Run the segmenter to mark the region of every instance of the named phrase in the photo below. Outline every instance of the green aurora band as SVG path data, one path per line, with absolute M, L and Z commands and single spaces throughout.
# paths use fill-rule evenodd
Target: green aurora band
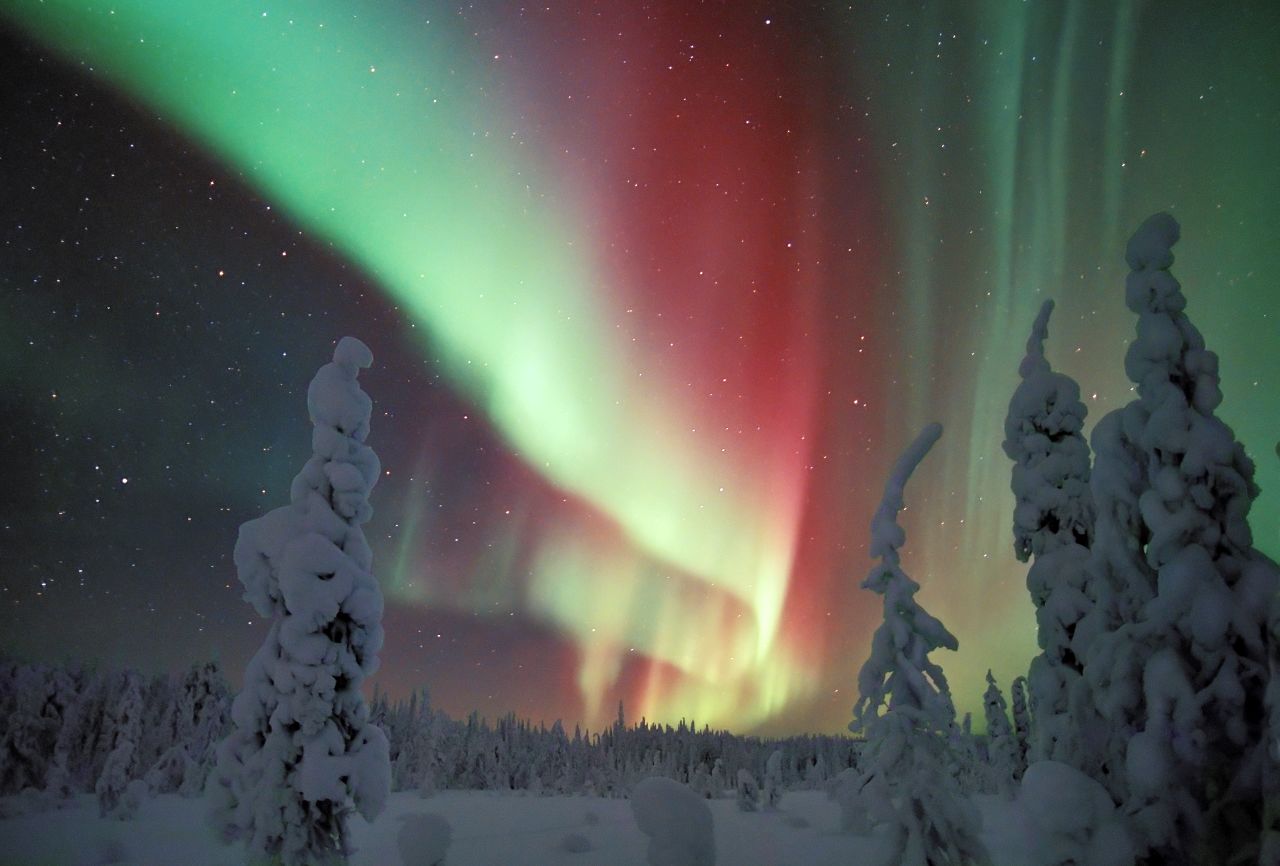
M 73 61 L 89 67 L 199 142 L 305 228 L 370 273 L 422 330 L 422 348 L 529 464 L 553 485 L 599 510 L 631 544 L 624 550 L 583 527 L 564 526 L 540 542 L 525 602 L 531 614 L 573 638 L 582 653 L 578 678 L 589 722 L 608 714 L 599 699 L 633 651 L 670 665 L 686 676 L 640 711 L 744 728 L 760 725 L 850 679 L 856 658 L 835 672 L 813 669 L 782 633 L 806 489 L 804 452 L 753 460 L 707 446 L 686 433 L 694 423 L 670 374 L 635 375 L 646 359 L 628 353 L 626 314 L 600 286 L 608 280 L 596 253 L 595 216 L 561 173 L 519 131 L 520 108 L 451 15 L 377 4 L 309 3 L 0 0 L 0 13 Z M 887 271 L 901 275 L 882 303 L 902 313 L 894 339 L 899 378 L 879 399 L 886 453 L 927 420 L 942 420 L 947 432 L 909 491 L 907 570 L 924 584 L 929 605 L 962 639 L 959 657 L 944 660 L 962 709 L 976 708 L 987 666 L 1008 683 L 1035 649 L 1034 625 L 1009 548 L 1008 463 L 1000 452 L 1001 424 L 1027 329 L 1045 295 L 1058 300 L 1048 348 L 1053 365 L 1079 379 L 1094 421 L 1129 398 L 1120 360 L 1134 323 L 1121 304 L 1123 236 L 1152 210 L 1172 209 L 1185 228 L 1175 272 L 1186 287 L 1193 317 L 1222 359 L 1226 418 L 1256 457 L 1264 493 L 1252 516 L 1260 547 L 1280 553 L 1280 464 L 1273 456 L 1280 380 L 1277 216 L 1268 209 L 1280 190 L 1274 147 L 1280 133 L 1276 16 L 1256 3 L 1202 31 L 1186 5 L 988 3 L 869 3 L 828 17 L 851 90 L 865 95 L 892 239 Z M 394 556 L 392 597 L 480 610 L 517 592 L 483 577 L 508 572 L 517 552 L 498 545 L 466 582 L 467 594 L 447 596 L 417 573 L 411 544 Z M 402 514 L 405 540 L 429 516 L 423 501 L 410 498 Z M 797 417 L 806 416 L 812 382 L 800 378 Z M 869 633 L 840 644 L 865 653 Z M 813 719 L 812 728 L 839 726 L 835 714 Z

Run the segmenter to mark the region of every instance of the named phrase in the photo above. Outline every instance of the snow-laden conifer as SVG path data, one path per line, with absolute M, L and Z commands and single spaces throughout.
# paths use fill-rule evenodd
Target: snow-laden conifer
M 143 728 L 143 711 L 142 678 L 131 670 L 125 675 L 124 688 L 115 705 L 112 717 L 111 749 L 95 785 L 100 817 L 131 818 L 136 804 L 124 798 L 137 760 L 137 751 Z
M 987 688 L 984 694 L 984 715 L 987 731 L 987 750 L 989 771 L 995 791 L 1006 797 L 1012 797 L 1017 774 L 1017 745 L 1008 715 L 1006 701 L 996 682 L 992 671 L 988 670 L 986 678 Z
M 784 785 L 782 765 L 783 761 L 783 754 L 781 749 L 775 749 L 770 755 L 766 763 L 764 781 L 763 804 L 767 808 L 776 810 L 780 806 Z
M 949 769 L 947 738 L 955 727 L 955 710 L 945 675 L 928 654 L 939 648 L 958 649 L 958 642 L 942 623 L 923 609 L 914 597 L 920 586 L 901 569 L 899 550 L 905 542 L 905 530 L 896 522 L 908 478 L 942 433 L 940 424 L 929 424 L 897 460 L 885 485 L 884 495 L 872 521 L 870 552 L 878 561 L 861 585 L 883 597 L 883 622 L 873 636 L 871 654 L 859 673 L 859 695 L 850 729 L 867 737 L 861 778 L 845 776 L 844 789 L 837 796 L 845 805 L 852 798 L 861 799 L 873 824 L 883 825 L 893 849 L 893 862 L 908 866 L 986 862 L 987 857 L 978 836 L 981 818 L 974 805 L 963 798 Z
M 1015 776 L 1020 779 L 1025 771 L 1027 764 L 1032 722 L 1027 702 L 1026 677 L 1016 677 L 1012 683 L 1010 708 L 1013 720 L 1017 762 L 1015 768 Z
M 287 866 L 341 862 L 349 850 L 347 824 L 352 807 L 370 820 L 381 811 L 390 786 L 388 744 L 382 730 L 371 724 L 360 690 L 361 680 L 375 670 L 382 641 L 382 596 L 370 570 L 373 558 L 361 527 L 372 516 L 368 496 L 380 473 L 380 462 L 366 442 L 372 403 L 357 382 L 358 371 L 373 363 L 369 348 L 350 336 L 338 343 L 332 362 L 321 367 L 307 390 L 307 406 L 313 425 L 312 456 L 291 484 L 290 503 L 242 525 L 233 556 L 246 598 L 271 625 L 266 640 L 247 668 L 244 687 L 232 705 L 233 733 L 220 744 L 212 796 L 214 823 L 228 840 L 242 838 L 250 855 L 277 858 Z
M 1083 766 L 1081 738 L 1098 727 L 1095 718 L 1082 701 L 1080 684 L 1085 635 L 1077 635 L 1078 625 L 1091 608 L 1085 566 L 1093 533 L 1094 507 L 1090 490 L 1090 450 L 1082 431 L 1087 411 L 1079 396 L 1079 385 L 1071 378 L 1053 370 L 1043 352 L 1054 302 L 1046 300 L 1036 317 L 1019 370 L 1021 382 L 1013 394 L 1005 421 L 1004 453 L 1014 462 L 1011 485 L 1015 496 L 1014 551 L 1022 562 L 1034 558 L 1026 581 L 1036 612 L 1040 653 L 1032 659 L 1028 683 L 1037 724 L 1031 750 L 1033 760 L 1054 759 Z
M 1014 462 L 1011 485 L 1015 497 L 1014 528 L 1014 550 L 1020 562 L 1073 543 L 1088 547 L 1093 525 L 1093 506 L 1089 489 L 1090 453 L 1082 432 L 1086 413 L 1075 379 L 1054 371 L 1043 353 L 1054 302 L 1046 299 L 1036 317 L 1019 370 L 1021 382 L 1013 394 L 1005 421 L 1004 453 Z
M 1111 627 L 1093 642 L 1084 669 L 1092 696 L 1107 723 L 1100 753 L 1107 771 L 1101 779 L 1132 821 L 1147 863 L 1231 863 L 1254 857 L 1263 819 L 1262 782 L 1266 753 L 1264 696 L 1268 685 L 1266 619 L 1280 581 L 1276 565 L 1254 548 L 1247 516 L 1258 489 L 1253 480 L 1254 467 L 1230 428 L 1214 414 L 1221 400 L 1217 359 L 1185 312 L 1186 300 L 1170 269 L 1180 226 L 1169 214 L 1158 214 L 1145 221 L 1127 244 L 1126 304 L 1138 316 L 1137 335 L 1126 353 L 1125 368 L 1138 397 L 1102 419 L 1092 435 L 1096 462 L 1091 481 L 1098 517 L 1089 565 L 1091 585 L 1104 582 L 1110 594 Z

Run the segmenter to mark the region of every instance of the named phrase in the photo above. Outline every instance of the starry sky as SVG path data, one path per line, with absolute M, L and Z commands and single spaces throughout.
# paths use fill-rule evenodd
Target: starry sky
M 880 608 L 866 590 L 868 527 L 890 462 L 926 421 L 946 430 L 907 488 L 905 569 L 923 585 L 918 599 L 960 638 L 959 653 L 940 653 L 962 711 L 977 711 L 988 666 L 1006 686 L 1035 652 L 1034 617 L 1011 545 L 1010 466 L 1000 449 L 1003 418 L 1029 327 L 1044 297 L 1056 299 L 1047 356 L 1080 382 L 1092 422 L 1130 398 L 1121 360 L 1135 323 L 1123 306 L 1123 239 L 1150 212 L 1169 209 L 1184 226 L 1176 266 L 1193 318 L 1222 359 L 1226 417 L 1257 462 L 1263 493 L 1251 516 L 1259 547 L 1280 554 L 1280 212 L 1280 7 L 1263 0 L 1216 11 L 1199 2 L 520 3 L 0 0 L 0 473 L 0 649 L 19 657 L 176 670 L 214 655 L 236 683 L 267 628 L 242 600 L 230 557 L 238 524 L 282 503 L 310 448 L 304 388 L 342 335 L 359 336 L 376 355 L 362 382 L 376 404 L 370 441 L 385 465 L 368 530 L 388 607 L 380 686 L 398 696 L 424 684 L 444 709 L 602 724 L 624 699 L 630 716 L 772 733 L 844 730 Z

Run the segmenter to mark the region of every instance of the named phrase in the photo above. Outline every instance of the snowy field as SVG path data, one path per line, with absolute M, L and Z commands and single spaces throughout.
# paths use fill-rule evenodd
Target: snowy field
M 371 825 L 357 816 L 352 825 L 356 850 L 351 866 L 399 866 L 402 862 L 396 841 L 403 815 L 428 812 L 442 816 L 451 824 L 453 837 L 445 863 L 455 866 L 644 866 L 647 840 L 636 825 L 628 800 L 580 796 L 540 797 L 465 791 L 447 791 L 425 800 L 414 793 L 393 793 L 384 814 Z M 218 844 L 204 823 L 205 802 L 166 794 L 145 802 L 134 821 L 99 819 L 95 798 L 82 794 L 72 808 L 0 820 L 0 866 L 243 866 L 242 848 Z M 722 866 L 831 866 L 856 863 L 871 866 L 879 861 L 874 840 L 839 834 L 837 808 L 821 791 L 800 791 L 785 794 L 780 811 L 740 812 L 732 799 L 712 800 L 717 861 Z M 1035 861 L 1023 855 L 1027 840 L 1016 839 L 1016 805 L 980 797 L 988 831 L 984 836 L 993 854 L 993 866 L 1025 866 Z M 590 851 L 566 851 L 565 839 L 575 834 L 588 840 Z

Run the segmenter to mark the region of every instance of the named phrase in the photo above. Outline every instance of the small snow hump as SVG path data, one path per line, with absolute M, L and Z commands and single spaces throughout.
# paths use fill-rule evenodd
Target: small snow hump
M 354 373 L 357 369 L 372 367 L 373 359 L 372 352 L 361 340 L 350 336 L 345 336 L 339 340 L 333 355 L 333 362 Z
M 397 833 L 397 845 L 403 866 L 441 866 L 445 861 L 445 857 L 452 839 L 452 828 L 448 821 L 441 816 L 433 813 L 410 813 L 399 816 L 399 820 L 403 825 Z
M 1180 226 L 1173 216 L 1163 211 L 1148 217 L 1134 233 L 1127 243 L 1125 256 L 1128 266 L 1135 271 L 1147 269 L 1166 270 L 1173 264 L 1172 246 L 1180 239 Z
M 649 839 L 647 858 L 648 866 L 714 866 L 716 860 L 712 814 L 704 799 L 687 786 L 668 778 L 650 777 L 637 784 L 631 795 L 631 805 L 638 827 Z

